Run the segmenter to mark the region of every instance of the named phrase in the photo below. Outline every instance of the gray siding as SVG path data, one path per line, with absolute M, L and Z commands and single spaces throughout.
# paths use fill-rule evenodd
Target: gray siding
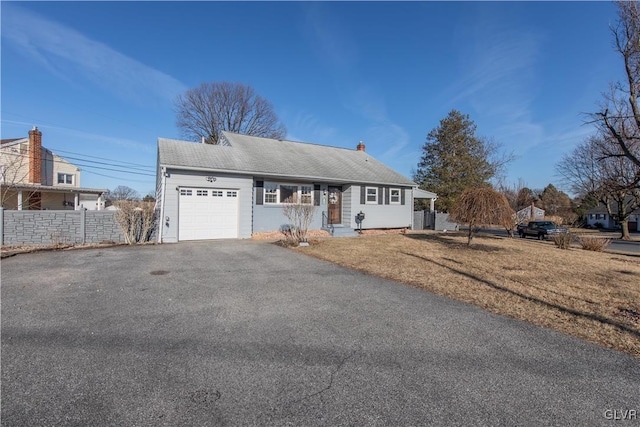
M 345 226 L 356 228 L 355 215 L 361 211 L 365 214 L 365 218 L 362 224 L 362 229 L 383 228 L 396 228 L 411 227 L 413 212 L 412 196 L 410 188 L 400 188 L 405 194 L 405 204 L 366 204 L 360 204 L 360 185 L 353 185 L 349 187 L 350 199 L 349 208 L 343 209 L 343 213 L 348 209 L 350 214 L 348 218 L 343 219 Z M 344 221 L 349 220 L 348 224 Z
M 347 185 L 343 186 L 342 201 L 342 225 L 346 227 L 352 228 L 356 228 L 355 217 L 355 213 L 360 211 L 353 211 L 352 206 L 353 200 L 359 200 L 359 193 L 354 195 L 353 190 L 354 186 Z
M 264 204 L 260 205 L 256 204 L 256 198 L 254 193 L 253 204 L 253 233 L 277 231 L 281 230 L 283 226 L 288 225 L 288 220 L 284 214 L 282 205 Z M 316 208 L 313 220 L 309 228 L 312 230 L 321 229 L 322 225 L 322 213 L 327 211 L 327 198 L 324 194 L 328 187 L 324 184 L 320 184 L 320 205 L 314 207 Z M 279 180 L 267 179 L 266 182 L 303 185 L 314 185 L 314 183 L 304 182 L 297 182 L 289 180 L 280 182 Z
M 49 210 L 41 211 L 26 211 L 0 210 L 0 219 L 2 226 L 0 231 L 2 244 L 9 245 L 42 244 L 100 243 L 105 241 L 124 242 L 124 236 L 120 228 L 114 219 L 115 211 L 85 211 L 81 210 L 71 211 L 64 210 L 58 211 Z
M 178 241 L 179 207 L 179 188 L 182 187 L 238 190 L 239 204 L 239 216 L 238 221 L 240 238 L 250 238 L 252 231 L 252 219 L 253 181 L 252 177 L 230 174 L 215 174 L 205 172 L 167 169 L 168 177 L 165 178 L 165 191 L 163 201 L 163 218 L 161 218 L 162 242 L 170 243 Z M 213 183 L 207 180 L 207 176 L 212 176 L 216 179 Z

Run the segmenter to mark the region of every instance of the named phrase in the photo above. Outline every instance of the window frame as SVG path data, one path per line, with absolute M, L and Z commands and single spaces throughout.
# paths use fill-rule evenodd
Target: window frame
M 367 186 L 366 188 L 365 186 L 365 204 L 378 204 L 379 192 L 379 191 L 378 187 L 371 187 Z M 371 194 L 370 195 L 369 191 L 372 190 L 376 193 L 372 195 L 376 198 L 374 200 L 370 200 L 369 198 Z
M 401 197 L 401 193 L 402 189 L 398 188 L 390 188 L 389 191 L 389 204 L 401 204 L 402 199 Z M 396 191 L 397 195 L 395 196 L 393 195 L 394 191 Z M 394 197 L 398 197 L 396 201 L 394 201 Z
M 58 172 L 57 175 L 57 184 L 69 185 L 73 185 L 75 180 L 75 175 L 73 174 L 69 174 L 62 172 Z M 67 178 L 70 178 L 70 182 L 67 182 Z M 62 182 L 61 181 L 61 177 L 62 179 L 63 177 Z
M 280 199 L 283 197 L 282 187 L 290 187 L 296 190 L 292 192 L 295 204 L 314 205 L 314 188 L 313 184 L 307 184 L 287 182 L 269 182 L 265 181 L 263 185 L 263 205 L 268 206 L 282 206 L 288 203 Z

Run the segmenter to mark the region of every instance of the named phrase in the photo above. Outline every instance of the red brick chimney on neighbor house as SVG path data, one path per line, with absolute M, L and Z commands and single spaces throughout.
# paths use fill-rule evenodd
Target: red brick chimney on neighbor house
M 41 173 L 42 151 L 42 147 L 41 142 L 42 134 L 35 125 L 29 132 L 29 183 L 40 184 L 41 182 Z
M 362 141 L 361 140 L 357 146 L 357 151 L 363 151 L 364 153 L 365 149 L 365 143 L 364 145 Z

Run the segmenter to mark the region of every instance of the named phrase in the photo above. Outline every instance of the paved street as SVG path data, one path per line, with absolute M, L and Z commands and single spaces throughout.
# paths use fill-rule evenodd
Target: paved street
M 167 245 L 34 253 L 2 260 L 2 360 L 2 425 L 169 425 L 608 425 L 638 425 L 638 419 L 613 421 L 640 409 L 640 360 L 516 320 L 490 314 L 478 308 L 319 261 L 267 243 L 251 241 L 216 241 Z

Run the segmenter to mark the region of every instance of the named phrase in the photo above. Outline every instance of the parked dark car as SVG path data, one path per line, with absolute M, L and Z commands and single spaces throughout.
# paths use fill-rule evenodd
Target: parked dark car
M 521 238 L 525 238 L 527 236 L 532 236 L 536 237 L 540 240 L 545 240 L 547 237 L 568 232 L 567 228 L 558 226 L 555 222 L 542 220 L 540 221 L 531 221 L 526 225 L 522 224 L 518 225 L 517 231 Z

